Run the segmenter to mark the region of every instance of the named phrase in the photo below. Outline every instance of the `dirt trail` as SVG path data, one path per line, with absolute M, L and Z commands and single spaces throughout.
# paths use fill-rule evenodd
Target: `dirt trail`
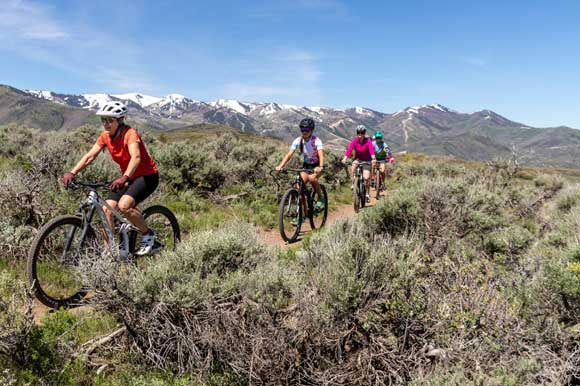
M 261 238 L 267 245 L 284 248 L 290 246 L 301 245 L 304 236 L 312 231 L 307 220 L 303 225 L 297 241 L 291 244 L 287 244 L 281 237 L 279 230 L 276 228 L 269 230 L 262 230 L 260 233 Z M 325 226 L 330 225 L 341 219 L 351 218 L 356 215 L 352 204 L 342 204 L 329 211 Z M 370 204 L 367 204 L 362 210 L 373 207 L 378 201 L 373 197 Z M 374 194 L 374 189 L 372 191 Z
M 54 312 L 55 310 L 46 306 L 41 303 L 35 298 L 32 309 L 33 317 L 33 321 L 35 325 L 42 325 L 44 317 L 50 313 Z M 69 309 L 68 311 L 75 315 L 80 315 L 80 314 L 94 311 L 94 308 L 90 306 L 80 306 L 73 308 Z
M 301 233 L 297 241 L 289 245 L 283 241 L 277 228 L 270 230 L 261 230 L 260 235 L 263 241 L 270 246 L 283 248 L 300 246 L 304 236 L 312 231 L 307 220 L 302 227 Z M 329 211 L 325 227 L 340 220 L 350 218 L 356 215 L 352 204 L 342 204 Z M 34 323 L 38 325 L 42 324 L 42 321 L 45 316 L 54 310 L 42 304 L 35 298 L 33 306 Z M 68 310 L 76 315 L 93 311 L 93 307 L 89 306 L 81 306 Z M 370 204 L 367 204 L 362 210 L 373 207 L 378 201 L 373 197 Z

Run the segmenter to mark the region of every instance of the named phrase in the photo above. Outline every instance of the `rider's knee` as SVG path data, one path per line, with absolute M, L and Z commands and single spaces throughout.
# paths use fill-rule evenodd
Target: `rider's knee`
M 127 203 L 124 203 L 122 202 L 118 204 L 118 208 L 120 211 L 120 212 L 124 214 L 128 212 L 132 209 L 132 206 Z

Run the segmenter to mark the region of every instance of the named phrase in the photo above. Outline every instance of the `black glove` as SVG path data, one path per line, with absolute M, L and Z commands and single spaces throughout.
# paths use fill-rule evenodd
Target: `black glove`
M 74 180 L 75 176 L 75 174 L 71 172 L 67 172 L 62 178 L 62 181 L 65 187 L 69 187 L 67 186 Z
M 109 187 L 111 191 L 116 191 L 124 187 L 124 186 L 128 181 L 129 183 L 129 177 L 125 175 L 122 176 L 116 179 L 111 183 Z

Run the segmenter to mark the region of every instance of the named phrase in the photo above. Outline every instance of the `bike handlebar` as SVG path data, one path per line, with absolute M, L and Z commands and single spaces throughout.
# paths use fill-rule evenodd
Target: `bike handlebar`
M 367 164 L 368 165 L 372 164 L 372 161 L 348 161 L 344 163 L 347 165 L 351 165 L 355 162 L 359 165 L 363 165 Z
M 95 189 L 108 189 L 111 183 L 103 182 L 78 181 L 75 180 L 70 182 L 67 188 L 72 189 L 76 189 L 86 187 L 86 188 Z
M 291 168 L 284 168 L 280 170 L 280 173 L 297 172 L 304 172 L 309 174 L 313 174 L 315 172 L 311 169 L 307 169 L 301 168 L 297 169 Z

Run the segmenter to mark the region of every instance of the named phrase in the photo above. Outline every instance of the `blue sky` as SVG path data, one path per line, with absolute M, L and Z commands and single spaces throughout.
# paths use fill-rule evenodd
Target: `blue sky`
M 337 107 L 362 106 L 385 112 L 393 112 L 412 105 L 439 103 L 463 112 L 491 109 L 511 119 L 539 127 L 565 125 L 580 129 L 580 1 L 507 0 L 475 1 L 342 1 L 338 0 L 222 1 L 72 1 L 0 0 L 0 82 L 20 88 L 43 89 L 66 93 L 108 93 L 139 92 L 160 96 L 170 93 L 179 93 L 194 99 L 208 101 L 222 98 L 303 105 L 317 105 Z

